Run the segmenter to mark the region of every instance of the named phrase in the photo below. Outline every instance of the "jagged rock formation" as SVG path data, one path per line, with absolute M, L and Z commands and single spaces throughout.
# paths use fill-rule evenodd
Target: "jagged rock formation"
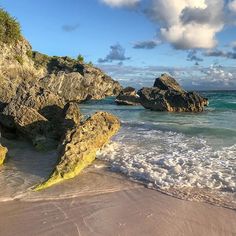
M 161 77 L 157 78 L 154 83 L 154 87 L 161 89 L 159 90 L 164 90 L 164 91 L 168 90 L 175 91 L 181 93 L 187 92 L 177 83 L 177 81 L 176 80 L 167 74 L 162 74 Z
M 47 89 L 63 98 L 67 101 L 77 101 L 79 102 L 90 99 L 101 99 L 107 96 L 117 96 L 122 88 L 118 82 L 113 80 L 99 69 L 89 64 L 67 57 L 51 57 L 37 52 L 33 52 L 30 44 L 21 35 L 12 43 L 7 43 L 0 38 L 0 112 L 5 104 L 9 103 L 11 99 L 15 94 L 17 88 L 21 83 L 30 81 Z M 5 27 L 9 27 L 4 25 L 4 27 L 0 27 L 0 30 Z M 0 14 L 2 11 L 0 8 Z
M 126 87 L 126 88 L 122 90 L 116 98 L 115 102 L 119 105 L 140 105 L 139 95 L 137 94 L 134 88 L 130 87 Z
M 122 88 L 117 81 L 113 80 L 99 69 L 87 64 L 82 63 L 76 60 L 72 59 L 68 57 L 42 57 L 42 61 L 40 64 L 40 57 L 38 52 L 35 55 L 37 65 L 44 65 L 47 69 L 47 75 L 39 80 L 39 84 L 62 97 L 67 101 L 83 101 L 91 99 L 101 99 L 107 96 L 114 96 L 118 95 Z
M 115 133 L 117 133 L 120 127 L 120 123 L 118 119 L 114 116 L 108 113 L 104 112 L 98 112 L 86 121 L 80 126 L 76 126 L 68 131 L 60 147 L 59 161 L 58 164 L 51 175 L 48 180 L 47 180 L 36 188 L 36 190 L 40 190 L 67 179 L 73 178 L 77 175 L 94 160 L 96 156 L 96 152 L 104 146 Z
M 173 78 L 165 74 L 155 80 L 154 87 L 150 88 L 143 88 L 137 92 L 139 93 L 141 103 L 146 109 L 150 109 L 154 111 L 159 111 L 180 112 L 201 112 L 205 109 L 203 108 L 208 105 L 208 99 L 201 97 L 198 93 L 194 92 L 187 92 L 183 89 L 181 87 Z
M 8 151 L 6 147 L 3 147 L 0 143 L 0 166 L 4 163 L 6 156 L 6 155 Z
M 2 104 L 10 102 L 11 99 L 14 95 L 19 84 L 23 81 L 28 81 L 42 76 L 43 74 L 41 70 L 35 70 L 34 63 L 31 58 L 31 46 L 23 37 L 14 44 L 7 44 L 0 42 L 0 102 Z M 0 103 L 0 108 L 2 107 Z

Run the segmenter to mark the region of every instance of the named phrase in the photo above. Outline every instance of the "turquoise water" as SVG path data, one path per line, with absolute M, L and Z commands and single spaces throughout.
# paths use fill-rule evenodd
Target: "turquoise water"
M 106 148 L 99 154 L 99 158 L 110 162 L 113 170 L 121 172 L 129 177 L 140 181 L 159 189 L 166 190 L 172 188 L 176 189 L 187 188 L 195 188 L 212 190 L 222 193 L 226 193 L 235 196 L 236 188 L 236 91 L 219 92 L 214 92 L 202 92 L 203 95 L 209 99 L 210 104 L 203 113 L 178 113 L 154 112 L 147 110 L 140 106 L 131 107 L 129 106 L 117 106 L 114 102 L 114 98 L 110 98 L 100 101 L 90 101 L 79 106 L 83 114 L 89 115 L 99 110 L 108 111 L 118 116 L 122 122 L 122 127 L 120 132 Z

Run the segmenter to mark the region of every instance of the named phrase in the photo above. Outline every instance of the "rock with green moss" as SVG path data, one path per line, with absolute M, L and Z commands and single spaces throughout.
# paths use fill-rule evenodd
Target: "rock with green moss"
M 60 146 L 59 156 L 59 160 L 57 165 L 50 176 L 48 180 L 36 187 L 36 190 L 44 189 L 62 181 L 75 177 L 77 175 L 85 168 L 95 160 L 97 151 L 101 149 L 104 145 L 108 143 L 111 137 L 117 133 L 120 127 L 120 123 L 117 117 L 111 114 L 104 112 L 99 112 L 95 114 L 81 125 L 75 127 L 67 132 L 63 141 Z
M 3 147 L 0 143 L 0 166 L 4 163 L 6 156 L 6 155 L 8 151 L 6 147 Z

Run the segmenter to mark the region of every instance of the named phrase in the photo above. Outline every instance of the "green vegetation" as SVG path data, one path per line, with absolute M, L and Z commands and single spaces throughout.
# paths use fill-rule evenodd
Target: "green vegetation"
M 32 58 L 33 57 L 33 53 L 32 50 L 28 50 L 26 53 L 26 55 L 29 57 L 27 58 Z
M 20 25 L 15 18 L 11 17 L 6 11 L 0 8 L 0 42 L 6 43 L 9 44 L 15 43 L 17 41 L 21 38 L 21 32 Z
M 84 62 L 84 58 L 80 53 L 77 58 L 78 61 L 82 63 Z
M 21 56 L 17 55 L 16 54 L 15 58 L 22 66 L 23 64 L 23 58 Z
M 88 64 L 89 66 L 93 66 L 93 64 L 91 60 Z

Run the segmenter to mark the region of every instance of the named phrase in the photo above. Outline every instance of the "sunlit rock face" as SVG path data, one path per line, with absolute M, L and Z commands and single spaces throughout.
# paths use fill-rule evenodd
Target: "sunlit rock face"
M 72 178 L 79 174 L 81 171 L 95 160 L 97 151 L 101 149 L 104 145 L 108 143 L 111 137 L 117 133 L 120 127 L 120 122 L 117 117 L 111 114 L 104 112 L 98 112 L 88 119 L 81 125 L 77 126 L 77 125 L 72 129 L 68 130 L 60 146 L 60 150 L 58 158 L 58 165 L 56 166 L 48 180 L 47 180 L 36 188 L 36 190 L 40 190 L 60 182 L 64 180 Z
M 6 147 L 3 147 L 0 143 L 0 166 L 4 163 L 6 156 L 6 155 L 8 151 Z
M 157 78 L 154 84 L 154 87 L 150 88 L 143 88 L 137 93 L 140 97 L 140 101 L 143 106 L 148 109 L 155 111 L 181 112 L 201 112 L 205 109 L 203 108 L 208 105 L 208 99 L 204 98 L 195 92 L 187 92 L 179 85 L 175 79 L 165 74 L 164 74 L 159 78 Z
M 126 87 L 126 88 L 122 90 L 116 98 L 115 102 L 119 105 L 140 105 L 139 96 L 138 97 L 137 93 L 134 88 L 130 87 Z

